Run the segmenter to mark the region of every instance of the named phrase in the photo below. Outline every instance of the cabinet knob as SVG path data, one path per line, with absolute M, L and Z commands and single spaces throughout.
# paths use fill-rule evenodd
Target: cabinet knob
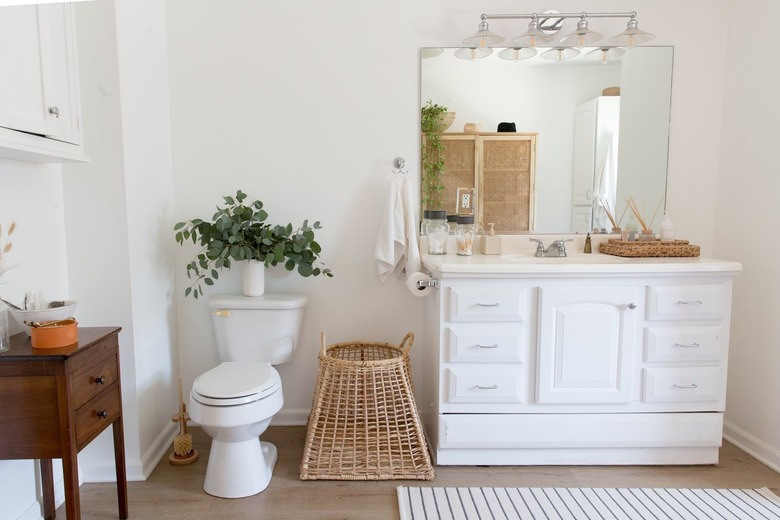
M 48 112 L 53 115 L 57 118 L 59 118 L 60 114 L 59 108 L 57 106 L 53 106 L 48 109 Z
M 106 380 L 105 376 L 102 376 L 102 375 L 98 377 L 95 377 L 95 383 L 97 384 L 104 385 L 106 381 Z
M 632 303 L 628 303 L 627 306 L 627 308 L 631 310 L 635 310 L 636 308 L 636 304 Z
M 107 410 L 102 410 L 97 413 L 97 416 L 104 419 L 108 417 L 108 413 Z

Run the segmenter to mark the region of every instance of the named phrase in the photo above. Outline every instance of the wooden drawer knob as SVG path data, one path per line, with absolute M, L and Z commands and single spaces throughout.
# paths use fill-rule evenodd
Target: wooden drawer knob
M 95 378 L 95 383 L 97 384 L 104 385 L 106 381 L 106 377 L 101 375 L 102 376 L 96 377 Z
M 107 410 L 101 410 L 101 411 L 97 413 L 97 416 L 104 419 L 108 417 L 108 413 Z

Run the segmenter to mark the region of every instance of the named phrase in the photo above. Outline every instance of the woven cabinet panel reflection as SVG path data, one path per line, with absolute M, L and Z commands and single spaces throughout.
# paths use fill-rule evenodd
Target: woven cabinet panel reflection
M 475 220 L 486 229 L 488 223 L 494 223 L 496 233 L 512 233 L 534 230 L 534 194 L 536 160 L 536 133 L 491 133 L 469 134 L 452 133 L 443 135 L 445 171 L 445 184 L 444 203 L 448 214 L 456 214 L 458 188 L 474 188 L 476 197 Z

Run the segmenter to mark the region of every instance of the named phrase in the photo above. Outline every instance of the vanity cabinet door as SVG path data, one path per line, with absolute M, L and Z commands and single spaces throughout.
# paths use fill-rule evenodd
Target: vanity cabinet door
M 623 404 L 631 401 L 633 355 L 635 349 L 637 316 L 639 312 L 641 290 L 637 287 L 556 287 L 539 288 L 539 310 L 537 396 L 539 404 Z

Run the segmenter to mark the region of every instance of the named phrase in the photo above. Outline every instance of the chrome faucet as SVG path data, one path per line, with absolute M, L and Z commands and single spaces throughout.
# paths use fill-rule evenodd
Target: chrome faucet
M 559 239 L 552 242 L 549 247 L 545 248 L 542 240 L 533 238 L 529 238 L 529 241 L 537 242 L 537 246 L 534 257 L 566 257 L 567 253 L 565 247 L 565 242 L 572 241 L 574 238 Z

